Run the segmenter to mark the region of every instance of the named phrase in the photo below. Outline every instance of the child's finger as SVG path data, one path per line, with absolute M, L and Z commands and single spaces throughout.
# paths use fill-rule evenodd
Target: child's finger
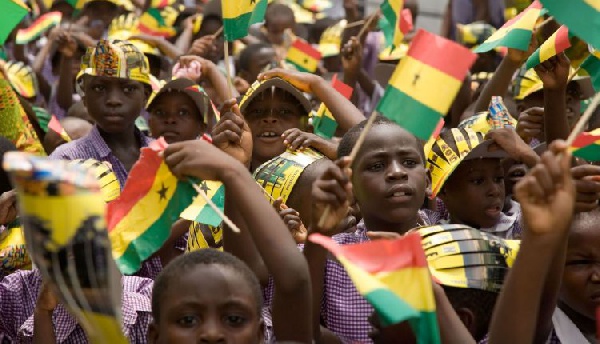
M 289 145 L 291 141 L 292 142 L 300 135 L 300 131 L 298 130 L 293 130 L 291 131 L 289 130 L 283 133 L 282 136 L 284 139 L 284 144 Z
M 571 172 L 574 179 L 582 179 L 586 177 L 593 176 L 600 176 L 600 166 L 599 166 L 587 164 L 586 165 L 582 165 L 571 168 Z
M 298 135 L 298 137 L 297 137 L 289 144 L 292 150 L 296 150 L 300 148 L 306 140 L 306 137 L 303 135 Z
M 555 188 L 555 184 L 554 186 L 553 180 L 546 166 L 540 164 L 531 170 L 531 175 L 537 180 L 537 184 L 543 194 L 545 199 L 553 195 Z
M 283 200 L 281 197 L 277 199 L 273 202 L 273 207 L 277 210 L 279 211 L 282 210 L 281 206 L 283 202 Z
M 548 175 L 551 179 L 551 183 L 554 185 L 560 184 L 562 180 L 563 176 L 563 172 L 561 168 L 559 160 L 561 158 L 554 155 L 550 152 L 545 152 L 541 157 L 541 163 L 545 166 L 547 171 L 548 171 Z

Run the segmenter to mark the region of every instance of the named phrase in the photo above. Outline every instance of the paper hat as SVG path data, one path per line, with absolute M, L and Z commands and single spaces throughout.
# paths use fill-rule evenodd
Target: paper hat
M 302 106 L 305 111 L 304 115 L 308 116 L 312 110 L 312 106 L 309 100 L 305 97 L 303 93 L 286 81 L 277 77 L 261 81 L 255 81 L 247 91 L 240 102 L 240 110 L 243 114 L 246 108 L 256 96 L 269 89 L 274 88 L 280 88 L 294 96 Z
M 26 248 L 23 230 L 17 221 L 7 226 L 8 228 L 4 229 L 4 231 L 0 232 L 0 269 L 7 274 L 11 273 L 17 270 L 30 270 L 32 266 L 31 259 Z
M 84 159 L 78 159 L 70 161 L 70 165 L 79 165 L 92 172 L 95 177 L 97 178 L 104 201 L 107 203 L 114 200 L 120 196 L 121 190 L 120 184 L 110 165 L 106 162 L 102 162 L 92 159 L 82 160 Z
M 38 90 L 38 85 L 37 78 L 31 67 L 22 62 L 12 61 L 5 62 L 0 60 L 0 66 L 3 66 L 7 76 L 8 80 L 13 88 L 15 89 L 18 94 L 25 98 L 31 98 L 36 97 Z
M 543 83 L 537 74 L 534 69 L 524 70 L 522 67 L 513 82 L 513 94 L 515 100 L 523 100 L 534 93 L 543 90 Z M 591 97 L 595 94 L 590 77 L 575 75 L 570 82 L 576 82 L 579 86 L 582 92 L 582 97 L 583 99 Z M 570 75 L 576 72 L 571 68 Z
M 301 174 L 309 165 L 320 159 L 325 157 L 318 152 L 311 149 L 305 149 L 300 151 L 287 151 L 280 155 L 264 163 L 254 172 L 253 177 L 264 190 L 266 194 L 270 195 L 274 199 L 282 198 L 284 203 L 286 202 Z
M 492 141 L 483 141 L 484 134 L 476 132 L 469 128 L 451 128 L 453 129 L 442 132 L 434 144 L 428 155 L 426 167 L 428 168 L 431 174 L 432 184 L 432 199 L 438 194 L 446 181 L 462 161 L 483 158 L 496 158 L 500 159 L 508 156 L 506 152 L 502 150 L 489 151 L 488 149 Z
M 321 36 L 318 47 L 319 52 L 321 53 L 322 57 L 327 57 L 336 56 L 340 54 L 341 47 L 341 43 L 343 32 L 347 24 L 347 20 L 342 20 L 330 27 L 325 30 Z
M 383 49 L 378 56 L 379 60 L 384 61 L 398 61 L 406 55 L 408 51 L 409 45 L 404 43 L 401 43 L 400 45 L 393 50 L 391 50 L 391 46 L 389 46 Z
M 98 1 L 104 1 L 109 2 L 115 5 L 124 9 L 129 12 L 131 12 L 135 10 L 135 6 L 131 0 L 77 0 L 78 4 L 79 5 L 74 8 L 82 8 L 91 3 Z M 70 2 L 72 1 L 68 1 L 66 2 Z M 77 7 L 80 6 L 82 7 Z
M 432 277 L 439 283 L 448 287 L 479 289 L 494 292 L 499 292 L 503 284 L 504 278 L 513 264 L 520 245 L 520 240 L 506 240 L 464 225 L 436 225 L 428 227 L 423 227 L 416 230 L 421 236 L 423 247 Z
M 490 130 L 509 127 L 516 128 L 517 122 L 509 113 L 502 101 L 500 97 L 492 97 L 492 103 L 488 112 L 482 112 L 464 120 L 459 123 L 458 128 L 469 128 L 476 132 L 487 134 Z
M 134 45 L 127 41 L 115 40 L 111 41 L 105 40 L 100 40 L 95 47 L 88 48 L 82 59 L 81 70 L 77 77 L 79 83 L 84 75 L 95 76 L 103 76 L 134 80 L 142 83 L 151 87 L 150 77 L 149 64 L 145 55 L 137 49 Z
M 475 22 L 468 24 L 457 24 L 457 31 L 456 29 L 457 37 L 457 42 L 462 45 L 471 48 L 475 47 L 481 44 L 487 40 L 490 36 L 496 32 L 496 29 L 491 25 L 487 23 L 483 22 Z
M 199 111 L 204 123 L 207 124 L 207 120 L 214 115 L 210 99 L 206 94 L 202 87 L 201 87 L 189 79 L 183 78 L 172 80 L 165 84 L 147 106 L 148 111 L 151 111 L 155 101 L 157 99 L 162 95 L 172 92 L 181 92 L 191 98 Z
M 130 37 L 144 33 L 139 30 L 140 20 L 133 12 L 116 17 L 111 23 L 108 30 L 108 38 L 111 40 L 116 40 L 127 41 L 136 47 L 141 53 L 158 56 L 162 56 L 159 49 L 141 40 L 130 40 Z

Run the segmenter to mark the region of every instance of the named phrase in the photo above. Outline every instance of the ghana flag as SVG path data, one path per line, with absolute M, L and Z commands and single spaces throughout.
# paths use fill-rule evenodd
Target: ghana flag
M 181 215 L 182 218 L 188 220 L 211 226 L 216 227 L 222 222 L 222 218 L 210 207 L 202 197 L 198 196 L 193 202 Z M 202 181 L 200 184 L 200 188 L 204 191 L 207 196 L 222 212 L 224 211 L 225 195 L 225 187 L 220 181 Z
M 17 26 L 29 11 L 26 5 L 20 0 L 0 0 L 0 46 L 4 44 L 5 41 L 14 28 Z
M 600 92 L 600 60 L 597 52 L 589 55 L 584 61 L 581 65 L 580 68 L 586 72 L 590 76 L 594 90 L 597 92 Z
M 507 22 L 483 43 L 473 50 L 477 53 L 486 52 L 498 47 L 504 47 L 527 51 L 532 37 L 532 32 L 539 17 L 542 7 L 539 1 L 535 0 L 531 5 L 517 16 Z
M 163 16 L 160 9 L 156 8 L 151 8 L 144 12 L 139 19 L 138 28 L 139 31 L 145 34 L 161 37 L 168 38 L 176 35 L 176 31 L 174 28 L 167 25 Z
M 348 245 L 337 245 L 331 238 L 316 234 L 310 235 L 309 240 L 324 247 L 332 252 L 345 269 L 358 291 L 375 309 L 384 327 L 409 320 L 418 343 L 425 343 L 429 344 L 440 343 L 440 338 L 435 309 L 435 302 L 430 275 L 427 262 L 421 243 L 421 239 L 419 233 L 411 233 L 399 239 L 393 240 L 380 240 Z
M 107 222 L 113 255 L 122 274 L 131 274 L 139 270 L 143 261 L 147 259 L 161 247 L 170 234 L 172 224 L 179 218 L 181 213 L 191 204 L 196 193 L 193 187 L 189 182 L 177 180 L 164 162 L 160 154 L 166 146 L 163 140 L 154 141 L 149 147 L 142 148 L 140 159 L 133 167 L 123 190 L 119 198 L 108 204 Z
M 400 28 L 401 28 L 402 19 L 401 12 L 403 8 L 404 4 L 404 0 L 384 0 L 380 7 L 382 15 L 384 16 L 389 24 L 388 29 L 389 31 L 393 28 L 393 32 L 384 33 L 386 37 L 392 37 L 392 41 L 387 43 L 394 49 L 402 43 L 404 36 L 405 32 L 402 32 Z
M 324 103 L 321 104 L 316 114 L 313 118 L 313 125 L 315 134 L 327 139 L 331 139 L 334 135 L 338 125 L 334 117 Z M 352 88 L 338 79 L 336 73 L 332 79 L 331 86 L 347 99 L 351 97 L 353 92 Z
M 476 58 L 475 54 L 468 49 L 456 43 L 423 30 L 419 30 L 413 39 L 406 56 L 401 59 L 390 80 L 383 97 L 377 107 L 378 111 L 418 137 L 425 141 L 429 139 L 441 117 L 445 116 L 461 86 L 464 78 Z
M 233 41 L 245 37 L 248 33 L 250 25 L 264 21 L 264 18 L 269 0 L 222 0 L 221 5 L 222 6 L 224 34 L 227 41 Z
M 569 31 L 567 27 L 563 25 L 548 38 L 528 59 L 526 62 L 526 69 L 531 69 L 543 62 L 560 53 L 564 51 L 571 46 L 570 39 Z
M 318 50 L 314 48 L 307 42 L 299 38 L 297 38 L 288 50 L 285 61 L 295 66 L 298 71 L 305 72 L 313 73 L 317 70 L 318 64 L 321 59 L 321 54 Z
M 577 136 L 570 148 L 573 156 L 581 158 L 587 161 L 600 161 L 600 129 L 596 129 L 590 132 L 585 132 Z
M 53 12 L 50 12 L 43 15 L 38 18 L 30 25 L 24 29 L 18 29 L 16 37 L 16 44 L 24 44 L 29 42 L 41 36 L 44 32 L 53 27 L 59 25 L 62 19 L 62 13 L 57 11 Z
M 574 34 L 590 44 L 597 49 L 600 49 L 600 35 L 597 34 L 600 32 L 600 0 L 540 0 L 543 5 L 556 20 L 562 24 L 566 25 Z

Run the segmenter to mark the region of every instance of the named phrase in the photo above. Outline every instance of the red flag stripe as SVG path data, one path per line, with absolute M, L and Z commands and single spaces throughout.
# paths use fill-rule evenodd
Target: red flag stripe
M 399 28 L 402 33 L 406 35 L 409 32 L 413 29 L 412 14 L 410 10 L 411 9 L 405 8 L 401 10 L 400 16 L 398 22 Z
M 522 17 L 528 10 L 533 9 L 542 9 L 542 6 L 539 0 L 535 0 L 530 6 L 520 13 L 514 18 L 506 22 L 502 27 L 503 29 L 512 25 Z
M 337 74 L 335 74 L 332 79 L 332 87 L 335 89 L 347 99 L 351 99 L 349 98 L 351 97 L 353 92 L 353 88 L 341 81 L 337 78 Z
M 571 44 L 569 38 L 569 32 L 567 27 L 566 26 L 562 26 L 556 31 L 558 31 L 555 39 L 555 51 L 558 53 L 562 52 L 571 46 Z
M 466 75 L 465 71 L 469 70 L 477 55 L 467 48 L 449 40 L 420 29 L 414 37 L 407 53 L 407 55 L 442 72 L 462 81 Z
M 300 39 L 296 39 L 292 45 L 292 47 L 297 49 L 310 56 L 315 59 L 319 60 L 321 59 L 321 55 L 319 51 L 314 48 L 308 43 Z

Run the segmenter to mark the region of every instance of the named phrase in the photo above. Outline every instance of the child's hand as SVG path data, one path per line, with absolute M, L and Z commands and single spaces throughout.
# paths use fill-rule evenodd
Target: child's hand
M 215 126 L 212 133 L 213 144 L 246 166 L 249 166 L 251 160 L 253 147 L 252 140 L 252 135 L 249 127 L 241 114 L 235 99 L 232 99 L 225 102 L 221 110 L 221 116 L 220 120 Z
M 290 231 L 294 239 L 297 244 L 301 244 L 305 242 L 307 237 L 307 230 L 301 220 L 300 215 L 295 209 L 289 208 L 284 204 L 282 199 L 280 198 L 273 203 L 273 206 L 280 216 Z
M 492 130 L 486 134 L 485 139 L 493 140 L 497 146 L 509 154 L 515 160 L 523 162 L 530 167 L 536 164 L 539 159 L 531 147 L 524 142 L 513 128 L 500 128 L 498 129 Z
M 350 177 L 352 172 L 350 168 L 351 161 L 349 157 L 345 157 L 335 162 L 335 165 L 329 166 L 321 176 L 313 183 L 312 194 L 312 218 L 311 231 L 330 236 L 337 234 L 338 225 L 347 216 L 350 205 L 349 199 L 352 194 L 352 187 Z M 330 208 L 327 219 L 324 222 L 323 226 L 319 226 L 322 217 L 326 208 Z
M 286 70 L 281 68 L 277 68 L 265 72 L 260 74 L 257 79 L 261 81 L 277 77 L 281 78 L 285 80 L 291 84 L 299 90 L 303 92 L 312 93 L 312 88 L 319 80 L 323 80 L 320 77 L 313 74 L 289 70 Z
M 543 137 L 544 127 L 544 109 L 539 107 L 534 107 L 526 110 L 520 114 L 517 125 L 516 130 L 519 135 L 525 142 L 530 143 L 533 138 L 539 139 Z
M 184 179 L 188 177 L 194 177 L 203 180 L 224 180 L 225 172 L 236 168 L 240 163 L 205 140 L 193 140 L 170 144 L 164 151 L 164 160 L 173 174 L 179 179 Z
M 75 53 L 77 49 L 77 43 L 71 34 L 67 31 L 62 31 L 57 38 L 57 43 L 58 51 L 65 57 L 72 58 Z
M 507 49 L 507 58 L 516 65 L 521 66 L 535 51 L 538 47 L 537 40 L 535 32 L 531 38 L 529 46 L 527 51 L 520 50 L 511 48 Z
M 284 144 L 291 150 L 295 150 L 312 147 L 325 155 L 330 159 L 333 160 L 337 159 L 337 145 L 332 142 L 312 133 L 304 132 L 297 128 L 293 128 L 285 131 L 282 135 Z
M 16 192 L 14 189 L 9 191 L 5 192 L 0 195 L 0 224 L 8 224 L 12 222 L 16 219 L 18 214 L 17 209 L 16 200 L 17 202 Z
M 576 194 L 576 204 L 575 206 L 576 212 L 588 212 L 597 208 L 599 204 L 598 203 L 600 199 L 600 166 L 586 164 L 586 165 L 575 166 L 570 169 L 574 180 L 577 193 Z
M 238 93 L 242 95 L 246 93 L 250 87 L 250 84 L 244 79 L 238 76 L 235 76 L 233 80 L 233 85 L 238 92 Z
M 172 76 L 180 78 L 186 78 L 191 80 L 197 83 L 201 76 L 207 72 L 210 67 L 215 65 L 213 63 L 204 59 L 200 57 L 196 56 L 186 55 L 188 56 L 181 56 L 178 61 L 174 66 L 172 70 Z
M 186 55 L 195 55 L 203 57 L 208 56 L 209 52 L 213 52 L 216 51 L 215 42 L 215 38 L 211 35 L 207 35 L 195 40 L 192 44 Z
M 362 64 L 363 50 L 361 45 L 357 37 L 351 37 L 349 41 L 342 47 L 341 52 L 341 56 L 342 64 L 344 71 L 349 70 L 356 72 L 360 68 Z
M 570 68 L 570 62 L 564 53 L 561 53 L 556 56 L 551 57 L 551 58 L 535 67 L 535 70 L 542 81 L 545 89 L 552 90 L 562 90 L 566 89 Z
M 542 155 L 541 160 L 530 172 L 515 185 L 515 197 L 521 205 L 524 221 L 528 232 L 534 235 L 540 235 L 551 234 L 558 231 L 568 231 L 573 214 L 575 202 L 575 185 L 571 173 L 571 155 L 565 142 L 561 140 L 557 140 L 550 145 L 549 150 Z
M 37 299 L 36 304 L 36 310 L 40 311 L 52 313 L 57 306 L 59 302 L 57 297 L 48 283 L 43 282 L 41 288 L 40 293 Z

